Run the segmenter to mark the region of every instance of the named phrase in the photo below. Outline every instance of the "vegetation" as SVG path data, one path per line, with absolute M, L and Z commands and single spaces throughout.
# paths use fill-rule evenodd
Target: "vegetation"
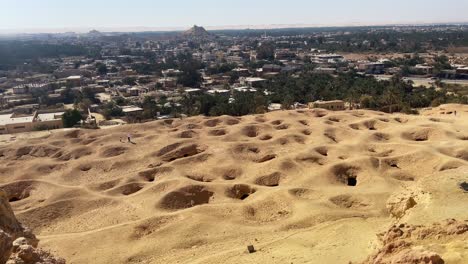
M 14 69 L 19 65 L 27 64 L 30 68 L 39 72 L 49 72 L 54 69 L 49 66 L 45 69 L 41 70 L 41 66 L 47 66 L 48 64 L 40 62 L 40 59 L 45 58 L 58 58 L 62 56 L 84 56 L 95 57 L 99 52 L 100 47 L 90 46 L 86 46 L 63 43 L 59 44 L 54 44 L 38 41 L 0 41 L 0 70 L 7 70 Z
M 289 109 L 294 102 L 305 104 L 312 101 L 341 99 L 347 102 L 352 106 L 377 110 L 391 113 L 399 111 L 409 113 L 414 113 L 414 108 L 436 106 L 445 103 L 468 103 L 468 98 L 452 95 L 445 89 L 436 90 L 435 88 L 415 87 L 410 83 L 403 80 L 399 75 L 388 81 L 379 81 L 373 77 L 367 77 L 359 75 L 353 72 L 340 74 L 336 77 L 324 74 L 319 74 L 308 71 L 297 76 L 282 74 L 271 80 L 265 85 L 268 95 L 261 89 L 254 93 L 242 92 L 234 92 L 231 102 L 228 95 L 210 95 L 206 94 L 192 95 L 186 95 L 181 102 L 183 112 L 189 115 L 196 115 L 200 114 L 212 116 L 225 115 L 231 115 L 238 116 L 265 112 L 269 103 L 280 103 L 284 109 Z
M 82 116 L 80 112 L 76 109 L 69 109 L 65 111 L 62 117 L 62 120 L 64 127 L 69 128 L 74 126 L 79 123 L 82 119 Z
M 101 113 L 107 120 L 111 119 L 113 117 L 118 117 L 123 116 L 123 112 L 121 108 L 115 103 L 114 102 L 110 102 L 105 104 L 104 104 L 102 108 Z

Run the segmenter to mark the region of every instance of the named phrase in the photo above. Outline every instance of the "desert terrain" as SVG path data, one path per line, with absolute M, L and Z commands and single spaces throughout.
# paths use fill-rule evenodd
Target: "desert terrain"
M 40 241 L 40 246 L 71 263 L 358 263 L 443 263 L 464 264 L 468 258 L 468 106 L 445 105 L 422 111 L 420 115 L 388 114 L 363 110 L 332 112 L 321 109 L 281 111 L 264 114 L 239 117 L 194 117 L 123 126 L 102 130 L 71 130 L 27 138 L 0 145 L 0 188 L 5 192 L 18 220 L 33 230 Z M 247 245 L 254 245 L 256 252 L 248 254 Z M 128 143 L 126 136 L 131 133 L 132 143 Z

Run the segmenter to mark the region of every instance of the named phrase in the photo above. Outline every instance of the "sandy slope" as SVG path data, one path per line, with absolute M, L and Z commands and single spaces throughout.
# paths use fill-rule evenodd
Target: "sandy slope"
M 42 246 L 74 263 L 359 263 L 378 251 L 382 243 L 377 234 L 387 231 L 393 224 L 429 225 L 447 219 L 468 220 L 468 193 L 459 185 L 468 180 L 468 106 L 447 105 L 424 113 L 420 116 L 392 115 L 369 111 L 328 112 L 324 110 L 283 111 L 239 118 L 225 116 L 216 118 L 195 117 L 182 120 L 170 120 L 92 131 L 67 131 L 0 147 L 0 187 L 8 193 L 18 219 L 40 236 Z M 467 234 L 457 234 L 446 239 L 443 243 L 433 242 L 429 248 L 447 259 L 448 263 L 461 263 L 468 258 L 468 248 L 461 243 Z M 131 132 L 135 144 L 119 142 Z M 245 252 L 248 244 L 253 244 L 258 251 L 252 255 Z M 457 116 L 446 114 L 457 110 Z

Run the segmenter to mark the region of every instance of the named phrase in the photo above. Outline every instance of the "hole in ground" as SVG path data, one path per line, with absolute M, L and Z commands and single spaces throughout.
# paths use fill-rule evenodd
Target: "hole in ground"
M 357 178 L 353 177 L 348 177 L 347 180 L 347 185 L 350 186 L 356 186 L 357 184 Z
M 243 184 L 237 184 L 232 187 L 227 189 L 226 192 L 225 192 L 228 197 L 241 200 L 245 200 L 246 199 L 251 195 L 256 192 L 256 190 L 247 185 Z
M 23 200 L 17 197 L 11 197 L 9 200 L 10 203 L 16 202 L 21 200 Z
M 468 182 L 462 182 L 464 183 L 460 183 L 460 188 L 466 192 L 468 192 Z
M 173 210 L 178 210 L 185 209 L 204 204 L 208 204 L 215 193 L 209 190 L 204 186 L 188 186 L 169 193 L 162 198 L 160 202 L 160 207 L 164 209 Z
M 259 185 L 270 187 L 275 187 L 279 186 L 280 181 L 283 176 L 282 173 L 278 172 L 277 172 L 257 178 L 255 182 L 258 186 Z

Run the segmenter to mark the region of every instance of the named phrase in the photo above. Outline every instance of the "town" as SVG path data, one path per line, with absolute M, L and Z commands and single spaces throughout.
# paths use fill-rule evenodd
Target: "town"
M 365 108 L 389 112 L 417 113 L 416 108 L 436 106 L 445 103 L 467 103 L 468 67 L 468 25 L 441 25 L 437 26 L 405 26 L 252 30 L 221 30 L 208 32 L 202 27 L 196 26 L 184 32 L 105 33 L 94 30 L 85 34 L 73 33 L 4 36 L 0 38 L 0 125 L 0 134 L 5 134 L 70 127 L 92 128 L 201 114 L 211 116 L 228 114 L 235 116 L 296 108 L 318 107 L 333 110 Z
M 0 207 L 0 264 L 220 264 L 312 264 L 468 264 L 468 1 L 453 0 L 393 1 L 306 0 L 168 1 L 140 0 L 126 1 L 0 0 Z

